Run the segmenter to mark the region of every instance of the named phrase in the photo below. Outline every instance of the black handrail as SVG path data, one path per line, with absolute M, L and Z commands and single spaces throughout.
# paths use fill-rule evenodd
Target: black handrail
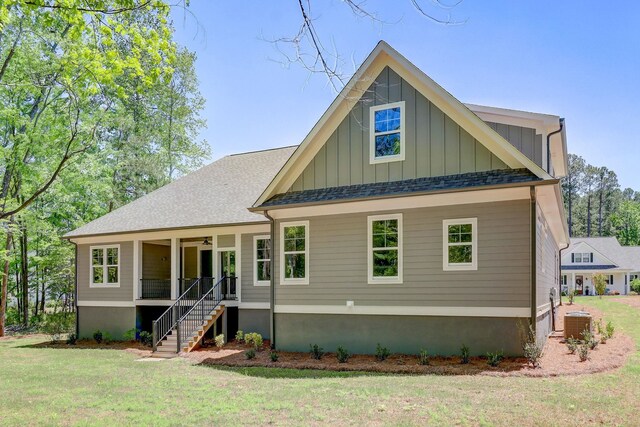
M 222 284 L 226 277 L 223 277 L 214 285 L 189 309 L 182 315 L 176 323 L 177 339 L 177 352 L 179 353 L 182 347 L 205 322 L 205 318 L 216 309 L 223 299 Z
M 152 333 L 153 349 L 155 352 L 157 349 L 157 345 L 173 330 L 177 323 L 178 319 L 193 306 L 193 301 L 200 299 L 203 293 L 202 284 L 202 279 L 198 278 L 187 288 L 165 312 L 157 319 L 153 323 Z M 210 284 L 211 278 L 206 278 Z

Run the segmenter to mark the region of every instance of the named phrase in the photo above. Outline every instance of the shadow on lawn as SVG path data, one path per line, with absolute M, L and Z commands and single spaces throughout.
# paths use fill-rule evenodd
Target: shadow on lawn
M 353 371 L 334 371 L 326 370 L 300 369 L 269 367 L 235 367 L 204 364 L 197 365 L 209 369 L 213 369 L 221 371 L 231 372 L 251 377 L 257 377 L 269 379 L 312 379 L 335 378 L 348 378 L 368 376 L 385 376 L 390 374 L 375 372 Z
M 52 350 L 50 349 L 67 350 L 85 350 L 89 349 L 98 350 L 124 350 L 147 353 L 151 354 L 151 349 L 137 342 L 128 342 L 116 341 L 108 343 L 98 343 L 92 340 L 79 340 L 74 344 L 68 344 L 64 341 L 45 341 L 36 343 L 20 345 L 16 345 L 15 348 L 43 349 Z

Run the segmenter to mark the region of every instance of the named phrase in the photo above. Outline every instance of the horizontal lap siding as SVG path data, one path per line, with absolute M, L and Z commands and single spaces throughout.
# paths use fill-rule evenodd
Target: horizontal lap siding
M 550 230 L 547 225 L 545 232 L 546 219 L 538 206 L 537 211 L 536 244 L 537 262 L 536 279 L 537 283 L 536 298 L 538 307 L 550 302 L 550 290 L 558 285 L 558 246 Z
M 253 250 L 254 236 L 259 235 L 268 235 L 268 233 L 259 233 L 255 234 L 242 234 L 241 239 L 241 287 L 241 296 L 242 302 L 268 302 L 270 297 L 270 286 L 254 286 L 254 270 L 255 266 Z
M 133 242 L 122 242 L 113 244 L 120 244 L 120 286 L 116 288 L 112 287 L 94 288 L 90 288 L 90 247 L 93 245 L 77 245 L 77 275 L 78 297 L 79 301 L 133 301 Z
M 347 300 L 353 300 L 357 305 L 434 306 L 470 306 L 529 307 L 530 289 L 530 243 L 528 200 L 518 201 L 402 210 L 403 218 L 404 284 L 367 284 L 367 216 L 375 213 L 336 215 L 310 218 L 310 285 L 278 285 L 276 289 L 276 304 L 345 305 Z M 478 271 L 443 271 L 442 224 L 443 219 L 461 218 L 478 217 Z M 279 263 L 275 273 L 279 282 Z

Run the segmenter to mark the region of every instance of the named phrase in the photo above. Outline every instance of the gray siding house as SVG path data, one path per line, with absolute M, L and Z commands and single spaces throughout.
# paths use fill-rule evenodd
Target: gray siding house
M 414 353 L 425 347 L 439 354 L 454 354 L 465 343 L 477 354 L 501 349 L 510 354 L 521 353 L 518 324 L 532 322 L 541 341 L 550 333 L 552 312 L 559 301 L 560 273 L 559 251 L 569 243 L 558 179 L 566 173 L 566 132 L 563 119 L 556 116 L 461 103 L 387 44 L 380 42 L 299 146 L 227 156 L 66 235 L 77 247 L 78 335 L 87 337 L 97 328 L 117 336 L 134 327 L 154 332 L 157 350 L 190 350 L 210 326 L 232 337 L 238 329 L 261 332 L 279 350 L 306 351 L 312 342 L 332 351 L 341 344 L 353 352 L 373 353 L 378 342 L 395 352 Z

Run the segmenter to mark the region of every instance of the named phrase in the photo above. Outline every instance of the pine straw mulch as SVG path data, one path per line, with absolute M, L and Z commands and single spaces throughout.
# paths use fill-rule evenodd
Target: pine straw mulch
M 265 346 L 257 352 L 254 359 L 248 360 L 245 355 L 247 346 L 233 342 L 226 344 L 224 349 L 202 348 L 181 356 L 197 364 L 233 367 L 268 367 L 341 371 L 361 371 L 378 373 L 418 375 L 422 374 L 443 375 L 482 375 L 508 377 L 512 376 L 545 377 L 588 374 L 613 370 L 623 366 L 628 355 L 635 350 L 634 340 L 625 335 L 618 332 L 604 344 L 599 344 L 595 350 L 589 352 L 589 360 L 580 362 L 577 354 L 570 354 L 561 337 L 552 336 L 547 341 L 539 367 L 535 368 L 529 367 L 525 358 L 506 357 L 497 368 L 489 366 L 485 357 L 472 357 L 469 364 L 461 364 L 460 357 L 450 357 L 432 356 L 429 361 L 429 365 L 420 365 L 418 357 L 414 355 L 395 354 L 380 363 L 373 355 L 354 355 L 345 363 L 338 363 L 335 353 L 328 353 L 320 360 L 313 359 L 309 353 L 291 352 L 278 352 L 279 359 L 276 363 L 270 360 L 269 342 L 265 342 Z M 601 312 L 575 304 L 558 307 L 557 313 L 556 330 L 560 331 L 563 327 L 562 318 L 567 311 L 585 310 L 593 314 L 594 322 L 603 317 Z

